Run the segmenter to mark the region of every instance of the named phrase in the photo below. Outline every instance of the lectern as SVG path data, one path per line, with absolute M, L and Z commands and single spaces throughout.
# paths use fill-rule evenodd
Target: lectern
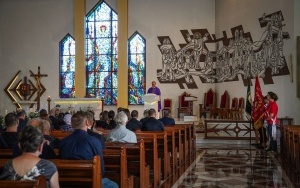
M 159 118 L 158 107 L 159 96 L 158 95 L 149 93 L 150 94 L 145 94 L 144 97 L 144 110 L 153 108 L 154 109 L 156 110 L 157 114 L 157 118 Z

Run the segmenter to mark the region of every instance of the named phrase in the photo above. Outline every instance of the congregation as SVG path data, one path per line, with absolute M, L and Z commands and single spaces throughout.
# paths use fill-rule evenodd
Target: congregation
M 156 119 L 156 109 L 145 110 L 143 119 L 139 120 L 138 111 L 134 110 L 130 113 L 128 109 L 122 108 L 118 108 L 117 113 L 113 111 L 103 111 L 100 115 L 99 120 L 95 120 L 94 115 L 92 111 L 85 112 L 79 111 L 73 114 L 65 113 L 67 114 L 60 113 L 54 108 L 48 113 L 45 109 L 40 110 L 38 118 L 27 119 L 26 112 L 22 109 L 18 110 L 17 113 L 13 112 L 9 113 L 5 116 L 5 124 L 0 133 L 0 149 L 12 149 L 12 153 L 13 159 L 9 160 L 0 171 L 0 179 L 4 179 L 31 180 L 37 178 L 40 174 L 46 177 L 48 187 L 53 188 L 59 187 L 58 176 L 59 178 L 59 172 L 54 164 L 47 160 L 56 158 L 63 159 L 92 160 L 94 156 L 99 155 L 101 159 L 102 183 L 102 187 L 120 187 L 117 183 L 105 177 L 105 165 L 103 159 L 103 151 L 106 147 L 106 143 L 110 142 L 133 143 L 137 143 L 137 137 L 135 132 L 148 131 L 164 131 L 164 125 L 175 125 L 175 120 L 170 117 L 169 111 L 164 111 L 162 119 Z M 66 138 L 59 139 L 52 136 L 51 132 L 57 130 L 70 133 Z M 34 156 L 32 162 L 21 165 L 27 158 L 24 156 Z M 59 153 L 54 152 L 58 149 Z

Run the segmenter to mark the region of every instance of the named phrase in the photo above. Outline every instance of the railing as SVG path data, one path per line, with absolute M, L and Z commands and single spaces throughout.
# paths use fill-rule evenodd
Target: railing
M 228 120 L 210 119 L 206 119 L 205 121 L 204 119 L 205 129 L 205 138 L 210 139 L 224 139 L 229 140 L 227 139 L 234 140 L 248 140 L 252 139 L 250 134 L 254 131 L 252 127 L 251 121 L 245 120 Z

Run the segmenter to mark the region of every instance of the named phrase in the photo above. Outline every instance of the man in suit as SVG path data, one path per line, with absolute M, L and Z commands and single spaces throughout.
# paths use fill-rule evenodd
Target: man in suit
M 133 110 L 131 113 L 131 119 L 127 122 L 126 127 L 128 129 L 132 131 L 135 131 L 141 129 L 142 125 L 142 121 L 141 123 L 137 118 L 138 118 L 138 112 L 137 110 Z
M 160 121 L 165 125 L 175 125 L 175 120 L 174 119 L 170 117 L 170 111 L 166 110 L 164 111 L 163 112 L 163 118 L 159 119 L 159 121 Z
M 164 126 L 162 122 L 156 119 L 156 110 L 152 108 L 149 111 L 149 118 L 144 122 L 143 123 L 141 130 L 144 131 L 164 131 Z

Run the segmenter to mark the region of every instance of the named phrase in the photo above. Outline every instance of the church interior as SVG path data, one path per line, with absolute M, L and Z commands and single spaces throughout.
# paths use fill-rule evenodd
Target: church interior
M 117 177 L 114 173 L 111 177 L 117 179 L 119 187 L 289 187 L 300 187 L 300 141 L 300 132 L 297 126 L 300 122 L 300 28 L 299 24 L 300 12 L 300 0 L 191 0 L 187 1 L 173 0 L 51 0 L 0 0 L 0 76 L 0 125 L 4 124 L 3 119 L 6 114 L 23 108 L 29 116 L 43 109 L 49 111 L 54 108 L 66 113 L 74 113 L 78 111 L 93 111 L 96 121 L 104 111 L 116 111 L 121 107 L 137 111 L 141 120 L 145 109 L 154 108 L 158 112 L 157 119 L 162 118 L 166 110 L 175 121 L 175 127 L 166 127 L 163 133 L 154 134 L 157 150 L 147 158 L 147 144 L 153 144 L 153 139 L 141 132 L 137 132 L 138 144 L 122 146 L 122 152 L 128 153 L 118 167 L 126 166 L 126 177 L 121 177 L 121 169 Z M 269 91 L 278 95 L 278 122 L 276 135 L 277 145 L 276 152 L 269 152 L 255 146 L 257 130 L 253 129 L 252 116 L 247 114 L 247 104 L 257 98 L 257 85 L 261 96 L 267 96 Z M 138 173 L 133 171 L 132 155 L 140 156 Z M 77 187 L 97 187 L 93 179 L 90 184 L 77 184 Z M 108 170 L 113 161 L 104 151 Z M 62 139 L 69 134 L 57 132 L 52 134 Z M 120 146 L 107 144 L 109 149 L 115 150 Z M 153 81 L 159 90 L 148 92 L 153 87 Z M 1 153 L 0 160 L 7 158 L 6 153 Z M 131 154 L 137 147 L 140 153 Z M 68 185 L 60 182 L 62 188 Z

